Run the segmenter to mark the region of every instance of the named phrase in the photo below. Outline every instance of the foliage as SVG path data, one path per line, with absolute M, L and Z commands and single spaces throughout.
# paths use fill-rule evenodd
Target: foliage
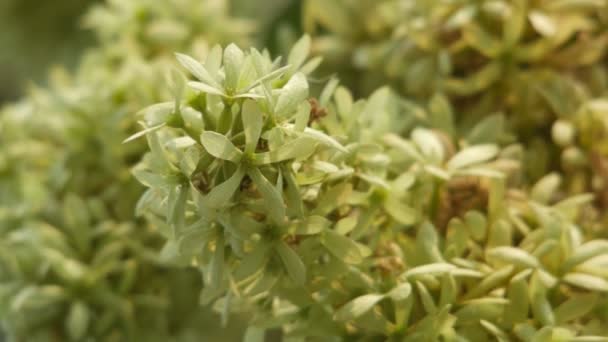
M 230 17 L 226 1 L 115 0 L 92 9 L 84 20 L 97 34 L 101 45 L 87 51 L 75 75 L 57 71 L 49 88 L 36 88 L 22 101 L 4 109 L 0 123 L 0 319 L 12 340 L 210 340 L 204 307 L 212 307 L 225 325 L 235 316 L 247 318 L 246 342 L 262 341 L 278 330 L 285 341 L 489 341 L 601 341 L 608 337 L 608 214 L 608 134 L 605 57 L 605 0 L 423 1 L 302 1 L 302 26 L 309 33 L 293 43 L 285 58 L 273 58 L 269 51 L 249 47 L 253 23 Z
M 150 150 L 133 173 L 148 189 L 137 206 L 149 220 L 162 227 L 167 241 L 161 254 L 201 269 L 205 282 L 200 299 L 224 313 L 248 311 L 254 313 L 250 334 L 276 327 L 293 340 L 388 337 L 400 340 L 451 340 L 528 339 L 606 336 L 606 318 L 600 314 L 608 285 L 601 266 L 608 253 L 608 240 L 587 238 L 576 222 L 589 196 L 581 195 L 557 201 L 552 179 L 542 179 L 527 193 L 520 191 L 522 148 L 516 143 L 502 148 L 481 138 L 496 130 L 482 123 L 471 136 L 459 136 L 444 119 L 444 131 L 419 127 L 417 116 L 449 118 L 453 109 L 439 94 L 428 109 L 399 101 L 386 87 L 378 90 L 365 100 L 354 101 L 352 95 L 332 79 L 315 100 L 310 100 L 306 77 L 315 61 L 306 62 L 311 39 L 306 36 L 297 42 L 283 65 L 254 49 L 244 52 L 234 45 L 213 48 L 203 64 L 182 54 L 176 57 L 195 80 L 188 81 L 176 74 L 171 85 L 176 100 L 153 105 L 140 112 L 145 129 L 131 138 L 146 135 Z M 582 308 L 577 314 L 566 314 L 572 306 Z
M 25 99 L 4 109 L 0 117 L 0 235 L 0 304 L 0 316 L 9 338 L 19 340 L 79 340 L 84 336 L 108 340 L 165 340 L 171 336 L 207 336 L 194 320 L 206 315 L 190 297 L 197 295 L 200 279 L 193 271 L 175 267 L 160 260 L 155 252 L 162 244 L 156 227 L 135 218 L 133 209 L 142 189 L 130 175 L 130 167 L 142 156 L 144 144 L 121 145 L 122 140 L 136 130 L 136 122 L 129 113 L 160 98 L 164 90 L 153 86 L 163 81 L 175 49 L 195 53 L 205 50 L 205 44 L 237 39 L 246 43 L 252 24 L 229 16 L 225 1 L 142 1 L 115 1 L 94 8 L 86 18 L 103 44 L 87 51 L 75 74 L 55 70 L 49 88 L 33 88 Z M 139 31 L 161 32 L 142 18 L 149 18 L 151 23 L 164 23 L 165 27 L 188 25 L 188 35 L 175 40 L 166 39 L 157 44 L 141 37 Z M 195 25 L 203 13 L 218 20 L 214 23 Z M 119 27 L 131 29 L 132 34 L 116 34 Z M 191 13 L 190 21 L 183 21 L 183 13 Z M 176 320 L 180 316 L 189 316 L 192 320 Z

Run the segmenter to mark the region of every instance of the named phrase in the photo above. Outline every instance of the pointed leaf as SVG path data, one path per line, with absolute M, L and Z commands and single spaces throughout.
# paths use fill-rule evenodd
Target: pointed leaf
M 379 302 L 384 298 L 384 295 L 378 294 L 368 294 L 356 298 L 349 302 L 338 310 L 335 314 L 335 319 L 341 321 L 347 321 L 355 319 L 361 316 L 370 310 Z
M 238 80 L 245 57 L 243 51 L 239 47 L 234 44 L 230 44 L 225 48 L 224 53 L 223 60 L 225 76 L 225 83 L 226 89 L 230 89 L 236 92 Z
M 219 83 L 213 78 L 202 64 L 191 57 L 187 55 L 176 53 L 176 56 L 180 64 L 183 66 L 195 77 L 213 88 L 220 89 Z
M 225 136 L 221 134 L 211 131 L 206 131 L 201 134 L 201 142 L 204 147 L 208 153 L 217 158 L 230 161 L 236 163 L 240 161 L 242 156 L 242 152 L 234 146 L 234 144 Z
M 239 167 L 229 179 L 218 185 L 212 188 L 212 189 L 204 198 L 205 203 L 212 208 L 221 208 L 228 204 L 228 203 L 236 191 L 238 189 L 245 174 L 244 168 Z
M 292 248 L 291 248 L 283 241 L 278 241 L 276 248 L 278 253 L 290 277 L 295 284 L 302 286 L 304 285 L 306 278 L 306 270 L 304 265 L 302 261 Z
M 298 105 L 308 97 L 309 86 L 305 75 L 301 73 L 295 73 L 281 90 L 275 109 L 275 113 L 282 115 L 286 115 L 292 113 L 296 109 Z
M 254 101 L 250 100 L 246 100 L 243 104 L 242 113 L 242 118 L 246 142 L 245 153 L 253 153 L 255 150 L 262 130 L 263 122 L 263 115 L 258 106 Z
M 497 156 L 499 150 L 497 146 L 493 145 L 477 145 L 470 147 L 466 148 L 460 151 L 449 160 L 447 164 L 447 168 L 451 170 L 461 169 L 472 165 L 482 163 L 487 161 Z
M 282 195 L 263 175 L 257 168 L 252 168 L 246 172 L 254 183 L 264 199 L 265 205 L 273 221 L 277 224 L 282 224 L 285 218 L 285 206 L 283 200 Z
M 316 147 L 315 141 L 307 137 L 301 137 L 293 140 L 272 151 L 254 154 L 254 165 L 261 165 L 281 162 L 286 160 L 295 159 L 306 157 L 312 154 Z
M 298 70 L 307 58 L 310 50 L 311 42 L 310 36 L 304 35 L 294 44 L 288 56 L 287 63 L 290 64 L 293 70 Z

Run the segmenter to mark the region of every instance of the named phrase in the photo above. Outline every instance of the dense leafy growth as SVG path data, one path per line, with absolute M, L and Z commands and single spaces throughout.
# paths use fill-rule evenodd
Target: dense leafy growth
M 230 17 L 223 1 L 112 1 L 91 11 L 86 19 L 99 36 L 100 45 L 87 53 L 75 75 L 58 73 L 50 89 L 34 89 L 26 99 L 5 109 L 0 119 L 0 319 L 11 340 L 25 340 L 190 340 L 209 338 L 202 325 L 208 320 L 201 308 L 212 307 L 225 325 L 234 316 L 247 315 L 246 342 L 261 341 L 274 330 L 287 341 L 489 341 L 604 341 L 608 335 L 608 111 L 605 57 L 607 4 L 604 0 L 506 1 L 302 1 L 303 28 L 310 33 L 295 41 L 284 58 L 273 58 L 269 51 L 246 47 L 252 40 L 252 23 Z M 326 70 L 338 75 L 319 80 Z

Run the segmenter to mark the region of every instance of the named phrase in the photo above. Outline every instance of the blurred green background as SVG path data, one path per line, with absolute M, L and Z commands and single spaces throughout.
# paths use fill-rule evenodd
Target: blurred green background
M 105 0 L 58 0 L 50 1 L 28 0 L 0 0 L 0 105 L 18 99 L 30 83 L 45 85 L 48 67 L 60 65 L 72 70 L 77 64 L 81 53 L 87 48 L 96 44 L 94 35 L 82 26 L 82 16 L 90 6 Z M 281 25 L 288 22 L 291 27 L 298 27 L 300 0 L 266 0 L 262 1 L 232 0 L 232 11 L 234 15 L 250 18 L 261 24 L 257 35 L 258 45 L 268 46 L 279 50 L 275 43 Z

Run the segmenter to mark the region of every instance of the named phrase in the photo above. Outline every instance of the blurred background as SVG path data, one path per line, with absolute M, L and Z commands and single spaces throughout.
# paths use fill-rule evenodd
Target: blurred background
M 29 84 L 45 85 L 49 67 L 59 65 L 72 69 L 76 68 L 80 56 L 87 48 L 96 44 L 94 35 L 84 27 L 82 17 L 90 7 L 105 0 L 58 0 L 50 1 L 28 0 L 0 0 L 0 105 L 17 100 Z M 287 23 L 296 29 L 299 18 L 299 0 L 268 0 L 262 1 L 232 0 L 231 10 L 235 16 L 250 18 L 261 24 L 257 36 L 257 44 L 277 48 L 275 43 L 278 32 L 277 27 Z

